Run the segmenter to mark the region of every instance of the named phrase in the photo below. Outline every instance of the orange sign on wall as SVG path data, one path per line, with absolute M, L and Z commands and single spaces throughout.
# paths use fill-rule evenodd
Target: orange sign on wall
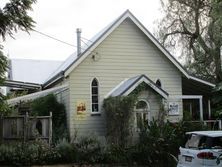
M 77 115 L 81 115 L 86 113 L 86 103 L 83 101 L 78 101 L 77 104 Z

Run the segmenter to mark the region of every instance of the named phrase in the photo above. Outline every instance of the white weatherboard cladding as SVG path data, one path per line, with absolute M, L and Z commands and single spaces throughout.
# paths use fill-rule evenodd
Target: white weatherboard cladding
M 165 91 L 171 95 L 182 95 L 181 80 L 181 74 L 178 70 L 158 49 L 139 29 L 133 22 L 127 19 L 122 23 L 94 50 L 98 52 L 99 58 L 97 61 L 93 61 L 91 54 L 69 74 L 70 94 L 70 131 L 72 136 L 77 129 L 77 136 L 84 134 L 94 133 L 98 135 L 105 135 L 105 117 L 103 111 L 100 116 L 91 116 L 91 97 L 90 86 L 92 78 L 96 77 L 98 79 L 100 86 L 99 88 L 100 92 L 100 102 L 102 102 L 105 96 L 115 87 L 126 78 L 130 78 L 142 74 L 147 75 L 150 79 L 154 81 L 158 78 L 160 78 Z M 87 114 L 81 118 L 76 115 L 76 104 L 77 100 L 84 100 L 86 103 Z M 180 111 L 182 116 L 182 104 L 180 101 Z

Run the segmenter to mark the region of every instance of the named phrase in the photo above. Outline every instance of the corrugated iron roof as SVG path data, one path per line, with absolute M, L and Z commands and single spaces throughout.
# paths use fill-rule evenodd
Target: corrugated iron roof
M 124 13 L 115 20 L 96 35 L 91 39 L 91 43 L 87 43 L 90 44 L 84 48 L 81 54 L 80 54 L 77 58 L 76 53 L 72 55 L 65 61 L 63 66 L 57 70 L 56 70 L 54 74 L 49 77 L 49 79 L 43 84 L 46 85 L 51 84 L 56 78 L 56 76 L 61 77 L 59 74 L 62 72 L 66 76 L 80 63 L 91 53 L 92 53 L 93 48 L 94 48 L 101 43 L 101 41 L 105 39 L 113 30 L 127 18 L 130 18 L 141 30 L 160 50 L 169 60 L 170 62 L 174 64 L 181 73 L 189 79 L 195 80 L 199 82 L 203 83 L 209 86 L 214 87 L 215 85 L 211 83 L 195 77 L 191 76 L 175 58 L 160 44 L 157 40 L 142 24 L 128 9 Z
M 26 95 L 11 99 L 7 100 L 7 102 L 8 104 L 13 106 L 14 105 L 15 105 L 20 102 L 25 102 L 31 100 L 37 99 L 38 98 L 43 97 L 49 94 L 56 94 L 62 91 L 64 91 L 68 89 L 68 85 L 64 85 L 60 86 L 48 89 L 38 92 Z
M 154 82 L 145 75 L 140 75 L 133 77 L 126 80 L 122 82 L 109 93 L 108 96 L 113 96 L 113 97 L 117 96 L 126 95 L 130 94 L 137 86 L 143 82 L 145 83 L 156 92 L 162 96 L 162 97 L 166 98 L 168 97 L 168 93 L 161 88 L 157 86 Z
M 62 61 L 44 60 L 40 60 L 22 59 L 11 59 L 10 62 L 10 75 L 9 79 L 17 81 L 34 83 L 43 84 L 44 82 L 49 76 L 54 71 L 61 65 Z

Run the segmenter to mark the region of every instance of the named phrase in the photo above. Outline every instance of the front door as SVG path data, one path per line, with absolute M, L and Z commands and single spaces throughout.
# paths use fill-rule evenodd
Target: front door
M 147 100 L 141 99 L 136 103 L 136 105 L 134 109 L 134 123 L 135 131 L 139 132 L 142 128 L 146 128 L 150 120 L 150 106 Z

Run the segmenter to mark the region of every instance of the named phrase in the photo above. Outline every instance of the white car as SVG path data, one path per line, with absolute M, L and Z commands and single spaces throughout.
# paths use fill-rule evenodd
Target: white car
M 195 131 L 193 132 L 188 132 L 186 133 L 187 137 L 187 140 L 184 146 L 179 148 L 178 162 L 177 167 L 222 167 L 222 131 Z

